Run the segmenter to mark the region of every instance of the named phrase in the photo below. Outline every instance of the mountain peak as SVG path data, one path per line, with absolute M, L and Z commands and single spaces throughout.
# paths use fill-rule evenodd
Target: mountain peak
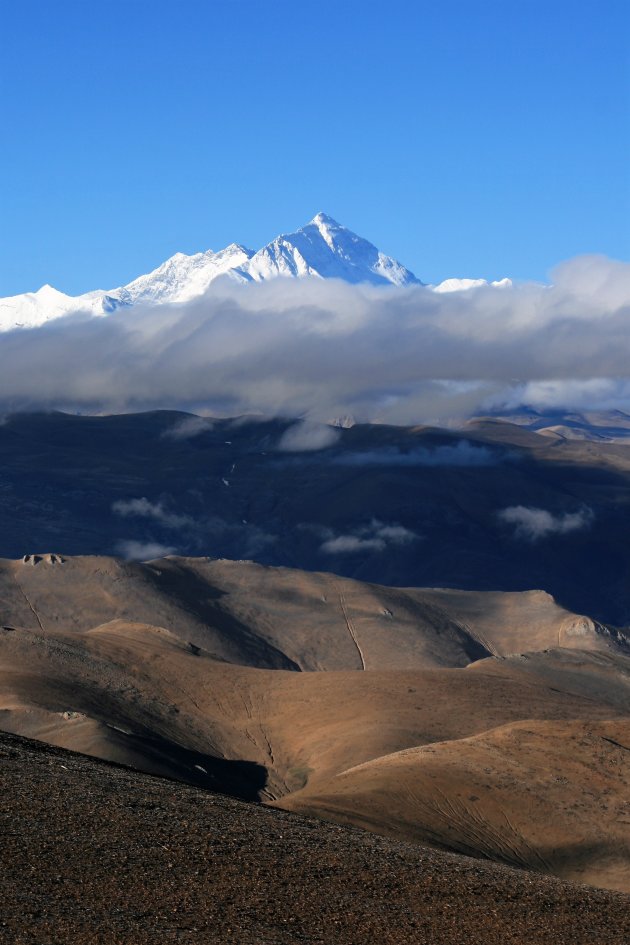
M 41 297 L 47 297 L 65 295 L 56 289 L 48 283 L 46 283 L 39 288 L 34 294 L 35 295 Z
M 318 227 L 322 225 L 329 226 L 333 226 L 338 228 L 345 229 L 337 221 L 327 214 L 323 212 L 318 212 L 313 218 L 308 225 L 314 225 Z
M 399 263 L 382 253 L 371 243 L 340 224 L 321 210 L 311 222 L 290 233 L 284 233 L 261 249 L 238 269 L 238 274 L 246 281 L 258 282 L 277 277 L 337 279 L 351 283 L 370 283 L 374 285 L 397 285 L 418 284 L 419 280 Z
M 232 242 L 222 250 L 214 255 L 225 254 L 242 253 L 250 257 L 254 255 L 254 251 L 246 247 L 242 244 L 234 242 Z

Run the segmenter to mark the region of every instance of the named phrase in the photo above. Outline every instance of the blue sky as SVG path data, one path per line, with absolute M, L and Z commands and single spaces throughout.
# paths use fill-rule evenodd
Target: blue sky
M 544 278 L 553 265 L 576 254 L 596 252 L 627 260 L 630 256 L 630 5 L 624 0 L 445 0 L 426 2 L 332 0 L 262 3 L 257 0 L 0 0 L 0 296 L 36 289 L 46 281 L 69 293 L 117 286 L 150 269 L 177 251 L 192 252 L 240 241 L 255 249 L 281 232 L 297 228 L 322 209 L 396 257 L 427 282 L 452 276 Z

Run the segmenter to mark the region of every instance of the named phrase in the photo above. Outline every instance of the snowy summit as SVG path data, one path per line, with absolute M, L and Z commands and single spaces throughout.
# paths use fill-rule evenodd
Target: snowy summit
M 280 236 L 257 252 L 239 271 L 248 280 L 261 281 L 278 276 L 336 278 L 353 283 L 362 283 L 403 285 L 420 282 L 413 274 L 394 259 L 385 255 L 369 242 L 338 223 L 325 213 L 318 213 L 310 223 L 293 233 Z

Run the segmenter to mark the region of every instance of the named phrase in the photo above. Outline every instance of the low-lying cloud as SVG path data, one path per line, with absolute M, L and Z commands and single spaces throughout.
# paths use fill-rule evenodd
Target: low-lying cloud
M 506 288 L 479 287 L 472 292 L 437 294 L 422 286 L 402 288 L 349 285 L 336 280 L 278 280 L 246 286 L 214 283 L 206 295 L 182 305 L 138 306 L 99 318 L 80 315 L 57 320 L 35 330 L 14 330 L 0 338 L 0 413 L 24 409 L 57 409 L 111 412 L 168 407 L 223 416 L 257 412 L 322 421 L 349 414 L 357 419 L 397 423 L 443 420 L 526 403 L 536 407 L 630 407 L 630 264 L 588 255 L 563 264 L 552 273 L 553 285 L 524 284 Z M 199 422 L 174 434 L 186 437 L 204 429 Z
M 575 512 L 555 514 L 541 508 L 518 505 L 503 509 L 499 514 L 499 518 L 504 522 L 515 526 L 515 537 L 531 542 L 536 542 L 553 535 L 563 535 L 582 530 L 590 526 L 594 516 L 590 508 L 585 507 Z
M 167 528 L 179 529 L 194 525 L 193 521 L 189 516 L 177 514 L 166 510 L 161 502 L 155 503 L 150 502 L 146 497 L 115 501 L 112 505 L 112 510 L 118 515 L 125 517 L 136 517 L 152 520 Z
M 496 465 L 504 459 L 504 454 L 483 446 L 477 446 L 463 440 L 453 445 L 444 445 L 431 448 L 421 447 L 404 452 L 396 448 L 385 448 L 378 450 L 346 452 L 335 457 L 335 464 L 354 466 L 379 465 L 394 466 L 447 466 L 452 467 Z
M 202 417 L 196 416 L 191 416 L 182 419 L 166 430 L 162 435 L 163 439 L 168 439 L 176 441 L 184 441 L 196 437 L 213 429 L 213 425 L 212 421 Z
M 168 546 L 155 542 L 150 541 L 146 542 L 128 539 L 122 539 L 117 542 L 115 550 L 118 555 L 128 560 L 144 561 L 159 558 L 176 553 L 176 548 L 172 546 Z
M 120 540 L 116 546 L 116 552 L 126 558 L 140 560 L 177 552 L 190 554 L 209 553 L 229 557 L 254 558 L 267 550 L 277 542 L 278 536 L 269 532 L 246 520 L 238 522 L 228 521 L 216 515 L 194 515 L 180 513 L 169 510 L 163 501 L 151 501 L 145 497 L 116 500 L 111 507 L 114 514 L 128 521 L 128 530 L 137 537 Z M 154 539 L 152 532 L 160 539 L 164 530 L 178 532 L 173 536 L 176 546 Z
M 420 538 L 414 532 L 402 526 L 395 524 L 388 525 L 374 519 L 367 525 L 359 526 L 348 533 L 335 535 L 331 530 L 321 530 L 326 536 L 326 540 L 320 545 L 320 551 L 333 555 L 353 554 L 365 552 L 383 552 L 390 546 L 401 546 L 408 545 Z
M 283 452 L 307 452 L 318 451 L 333 446 L 340 438 L 339 428 L 320 423 L 315 423 L 302 420 L 288 428 L 282 436 L 277 446 L 277 450 Z

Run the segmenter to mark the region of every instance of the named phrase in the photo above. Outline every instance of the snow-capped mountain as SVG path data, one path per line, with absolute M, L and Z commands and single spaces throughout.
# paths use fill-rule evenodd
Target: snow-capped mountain
M 216 279 L 221 278 L 243 283 L 264 281 L 276 278 L 336 278 L 352 283 L 401 286 L 424 285 L 415 275 L 395 260 L 324 213 L 318 213 L 308 224 L 293 233 L 281 235 L 256 252 L 234 243 L 217 252 L 211 250 L 190 255 L 177 253 L 151 272 L 140 276 L 127 285 L 106 291 L 97 290 L 78 296 L 68 296 L 47 284 L 35 292 L 0 299 L 0 331 L 37 327 L 53 319 L 80 312 L 103 316 L 121 308 L 141 303 L 157 304 L 186 302 L 203 294 Z M 452 291 L 482 284 L 484 280 L 448 280 L 434 289 L 438 291 Z
M 263 281 L 278 277 L 301 278 L 338 278 L 349 282 L 399 286 L 422 283 L 405 267 L 324 213 L 318 213 L 310 223 L 293 233 L 282 235 L 256 252 L 234 243 L 219 252 L 208 251 L 190 255 L 177 253 L 152 272 L 141 276 L 126 285 L 107 291 L 97 290 L 73 298 L 47 285 L 36 292 L 0 299 L 0 330 L 38 326 L 52 319 L 83 311 L 95 315 L 105 315 L 117 309 L 142 302 L 151 304 L 184 302 L 203 294 L 214 280 L 222 276 L 241 283 Z
M 346 228 L 324 213 L 318 213 L 311 222 L 294 233 L 280 236 L 256 253 L 238 270 L 248 280 L 261 281 L 280 276 L 291 277 L 314 276 L 324 278 L 338 278 L 351 283 L 393 284 L 399 286 L 421 282 L 412 273 L 395 260 L 382 253 L 373 245 Z

